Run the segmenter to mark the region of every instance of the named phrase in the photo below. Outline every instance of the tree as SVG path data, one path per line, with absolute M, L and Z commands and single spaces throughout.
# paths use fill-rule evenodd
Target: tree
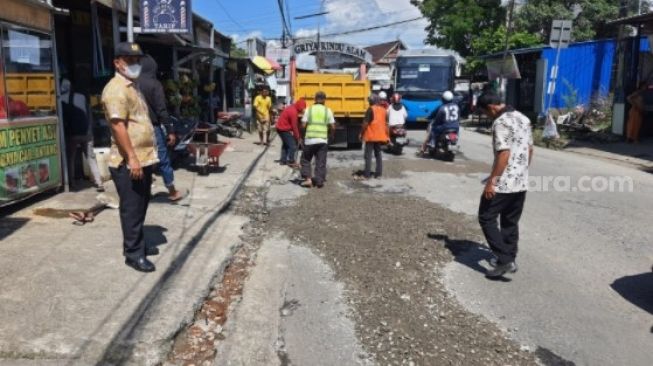
M 478 36 L 473 38 L 471 46 L 473 51 L 473 56 L 468 56 L 466 67 L 468 73 L 474 73 L 480 70 L 484 63 L 478 56 L 489 55 L 505 51 L 505 44 L 507 29 L 502 25 L 493 30 L 489 29 L 483 30 Z M 531 47 L 542 43 L 541 37 L 536 34 L 520 31 L 514 31 L 508 38 L 508 49 L 515 49 Z
M 428 33 L 426 43 L 436 45 L 442 48 L 454 50 L 464 57 L 475 55 L 472 45 L 472 41 L 476 35 L 480 34 L 485 30 L 495 30 L 506 21 L 506 9 L 501 6 L 501 0 L 411 0 L 411 4 L 415 5 L 430 22 L 426 29 Z
M 552 21 L 558 19 L 573 20 L 572 41 L 583 41 L 600 38 L 606 38 L 616 36 L 617 27 L 606 27 L 605 23 L 618 17 L 621 0 L 531 0 L 520 8 L 515 18 L 516 29 L 540 35 L 544 40 L 548 40 L 550 33 Z
M 245 50 L 236 46 L 233 42 L 231 45 L 230 54 L 231 57 L 240 58 L 247 58 L 248 56 L 248 52 Z

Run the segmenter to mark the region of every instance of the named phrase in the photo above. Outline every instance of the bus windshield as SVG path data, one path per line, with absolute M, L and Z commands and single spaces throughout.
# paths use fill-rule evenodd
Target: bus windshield
M 396 90 L 401 93 L 428 92 L 442 92 L 450 89 L 453 76 L 452 65 L 449 57 L 413 57 L 409 58 L 401 58 L 397 60 L 397 81 Z

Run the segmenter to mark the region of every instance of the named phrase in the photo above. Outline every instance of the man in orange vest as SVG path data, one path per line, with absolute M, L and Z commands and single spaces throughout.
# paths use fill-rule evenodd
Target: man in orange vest
M 387 121 L 387 110 L 379 103 L 381 102 L 378 96 L 374 94 L 370 98 L 370 106 L 367 111 L 363 123 L 361 133 L 361 139 L 365 144 L 364 154 L 365 158 L 365 169 L 362 177 L 359 176 L 358 179 L 369 179 L 371 175 L 372 154 L 373 152 L 376 160 L 376 169 L 374 175 L 376 179 L 382 176 L 383 163 L 382 160 L 382 146 L 389 142 L 389 129 Z

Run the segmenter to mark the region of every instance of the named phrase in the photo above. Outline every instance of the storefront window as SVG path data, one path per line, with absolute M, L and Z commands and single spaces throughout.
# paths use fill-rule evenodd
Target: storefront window
M 6 92 L 6 113 L 10 119 L 55 115 L 56 97 L 54 83 L 54 74 L 52 56 L 52 42 L 50 36 L 39 32 L 5 25 L 2 30 L 2 58 L 4 65 L 4 88 Z

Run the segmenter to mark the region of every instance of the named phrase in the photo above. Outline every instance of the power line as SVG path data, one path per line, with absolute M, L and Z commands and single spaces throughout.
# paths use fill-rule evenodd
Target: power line
M 287 0 L 285 2 L 285 8 L 287 16 L 288 22 L 288 26 L 290 31 L 290 35 L 292 38 L 292 30 L 291 15 L 290 13 L 288 3 L 290 2 Z
M 376 26 L 359 29 L 341 32 L 326 34 L 322 35 L 322 37 L 330 37 L 337 36 L 346 35 L 365 32 L 374 30 L 384 28 L 390 27 L 415 21 L 420 20 L 426 17 L 421 16 L 415 18 L 394 22 Z
M 243 32 L 247 32 L 243 26 L 233 18 L 226 8 L 224 7 L 220 1 L 221 0 L 215 0 L 215 1 L 218 5 L 225 13 L 227 16 L 231 21 L 233 23 L 240 28 Z
M 358 29 L 335 33 L 325 34 L 321 35 L 321 37 L 331 37 L 352 34 L 365 32 L 394 26 L 419 20 L 426 17 L 420 17 L 399 21 L 385 24 L 381 25 Z M 296 39 L 300 39 L 311 38 L 313 37 L 293 37 Z M 267 40 L 280 40 L 277 38 L 264 38 Z
M 283 2 L 283 0 L 277 0 L 277 2 L 279 9 L 281 17 L 282 22 L 282 26 L 284 35 L 283 38 L 285 38 L 285 34 L 290 34 L 289 26 L 288 25 L 286 19 L 284 7 Z

